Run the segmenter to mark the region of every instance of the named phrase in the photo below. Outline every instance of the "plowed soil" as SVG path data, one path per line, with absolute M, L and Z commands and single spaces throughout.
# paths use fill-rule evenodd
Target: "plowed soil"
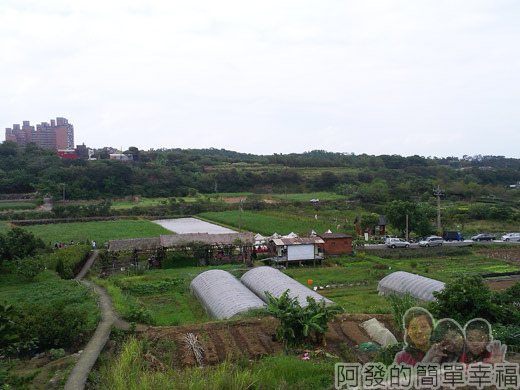
M 223 361 L 229 356 L 233 359 L 241 357 L 252 359 L 281 352 L 284 346 L 276 341 L 275 332 L 277 320 L 271 317 L 256 318 L 235 320 L 171 327 L 152 327 L 145 332 L 152 345 L 161 341 L 173 341 L 176 347 L 172 349 L 170 359 L 174 366 L 189 366 L 197 364 L 192 350 L 187 347 L 183 339 L 186 333 L 191 333 L 195 334 L 204 350 L 203 361 L 205 365 L 211 365 Z M 325 335 L 326 343 L 325 350 L 339 356 L 348 349 L 361 362 L 366 362 L 370 360 L 370 356 L 358 350 L 357 345 L 371 340 L 361 325 L 364 321 L 375 318 L 384 323 L 388 329 L 392 329 L 391 315 L 373 314 L 344 314 L 329 323 L 329 329 Z

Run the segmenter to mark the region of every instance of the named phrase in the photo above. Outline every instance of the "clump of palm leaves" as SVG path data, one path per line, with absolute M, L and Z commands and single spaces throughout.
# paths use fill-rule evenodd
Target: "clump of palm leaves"
M 290 290 L 286 290 L 279 298 L 274 298 L 267 290 L 265 293 L 268 299 L 268 310 L 274 317 L 280 320 L 280 324 L 277 329 L 277 339 L 282 342 L 287 346 L 295 346 L 310 343 L 320 344 L 324 343 L 324 335 L 328 328 L 327 323 L 336 315 L 344 311 L 339 307 L 331 307 L 327 306 L 324 300 L 317 302 L 313 297 L 307 297 L 307 305 L 301 306 L 297 299 L 289 295 Z

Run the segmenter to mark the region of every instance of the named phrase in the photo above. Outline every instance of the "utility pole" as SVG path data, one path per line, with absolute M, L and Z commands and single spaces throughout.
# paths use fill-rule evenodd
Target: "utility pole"
M 66 184 L 64 183 L 62 183 L 62 199 L 64 203 L 65 200 L 65 190 Z
M 436 190 L 434 188 L 433 195 L 437 197 L 437 235 L 440 236 L 441 224 L 440 205 L 440 197 L 445 195 L 445 191 L 440 189 L 440 185 L 438 185 Z
M 409 235 L 409 223 L 408 214 L 406 214 L 406 233 L 405 240 L 408 241 Z
M 241 219 L 242 205 L 242 201 L 240 198 L 239 205 L 239 233 L 241 233 Z

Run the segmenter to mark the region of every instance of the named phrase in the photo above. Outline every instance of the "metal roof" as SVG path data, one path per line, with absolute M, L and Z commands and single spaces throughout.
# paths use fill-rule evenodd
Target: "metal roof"
M 160 239 L 159 237 L 155 237 L 151 238 L 141 238 L 129 239 L 109 240 L 109 250 L 113 252 L 119 251 L 134 250 L 134 249 L 143 250 L 157 248 L 161 246 Z
M 326 233 L 316 234 L 320 237 L 325 240 L 328 239 L 337 239 L 352 238 L 352 236 L 341 233 L 335 232 L 337 233 Z
M 296 238 L 283 238 L 275 239 L 271 240 L 278 246 L 287 245 L 301 245 L 318 244 L 322 244 L 324 243 L 323 239 L 322 239 L 318 237 L 298 237 Z
M 253 245 L 255 241 L 253 233 L 227 233 L 219 234 L 197 233 L 192 233 L 188 234 L 160 235 L 161 246 L 170 247 L 186 244 L 192 242 L 198 242 L 210 245 L 231 245 L 235 244 L 237 239 L 239 240 L 244 244 Z
M 313 297 L 317 302 L 324 300 L 329 306 L 335 303 L 302 284 L 274 268 L 265 266 L 253 268 L 253 269 L 245 273 L 240 279 L 242 283 L 264 301 L 268 302 L 264 291 L 268 291 L 273 297 L 278 298 L 289 288 L 289 296 L 296 298 L 301 306 L 307 306 L 307 302 L 306 297 Z

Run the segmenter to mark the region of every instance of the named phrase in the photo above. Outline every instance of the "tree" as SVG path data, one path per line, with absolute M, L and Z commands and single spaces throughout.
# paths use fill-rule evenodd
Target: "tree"
M 384 210 L 386 218 L 390 224 L 404 235 L 406 228 L 406 215 L 408 215 L 408 228 L 409 232 L 413 231 L 419 235 L 426 235 L 431 233 L 432 227 L 430 220 L 435 213 L 435 211 L 432 207 L 425 204 L 396 200 L 385 206 Z
M 361 217 L 361 227 L 363 231 L 367 231 L 368 229 L 369 234 L 372 234 L 373 230 L 374 230 L 375 226 L 379 225 L 380 219 L 379 220 L 379 215 L 375 213 L 366 213 L 368 214 L 363 214 Z
M 44 243 L 40 238 L 36 238 L 33 233 L 18 227 L 12 227 L 5 236 L 0 233 L 0 265 L 5 260 L 21 259 L 23 258 L 37 255 L 38 251 L 44 247 Z
M 500 316 L 499 312 L 500 308 L 492 302 L 491 291 L 488 285 L 483 281 L 482 277 L 477 275 L 471 276 L 464 275 L 459 277 L 451 283 L 447 283 L 444 289 L 440 292 L 433 292 L 436 301 L 430 303 L 429 308 L 430 312 L 437 318 L 451 318 L 462 324 L 465 322 L 474 318 L 483 318 L 491 322 L 495 322 Z

